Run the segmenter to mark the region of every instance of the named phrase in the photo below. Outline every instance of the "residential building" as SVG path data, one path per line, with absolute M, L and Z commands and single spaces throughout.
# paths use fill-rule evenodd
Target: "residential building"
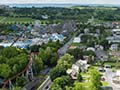
M 81 38 L 79 37 L 75 37 L 73 41 L 73 43 L 80 43 L 81 42 Z
M 95 51 L 96 57 L 96 59 L 99 60 L 104 61 L 108 61 L 108 56 L 109 56 L 107 52 L 103 50 L 97 50 Z

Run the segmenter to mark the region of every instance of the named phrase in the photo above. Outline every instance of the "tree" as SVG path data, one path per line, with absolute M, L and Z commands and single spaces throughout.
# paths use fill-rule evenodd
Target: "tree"
M 39 56 L 39 58 L 40 56 L 43 61 L 45 65 L 52 66 L 56 65 L 58 58 L 58 54 L 57 54 L 55 50 L 54 52 L 54 48 L 49 47 L 48 46 L 45 50 L 41 48 L 39 51 L 40 51 Z
M 70 77 L 68 76 L 61 76 L 63 77 L 59 77 L 54 80 L 52 85 L 51 90 L 56 90 L 55 87 L 55 86 L 63 90 L 66 88 L 65 86 L 69 85 L 67 86 L 71 85 L 72 82 Z M 59 89 L 58 88 L 58 90 L 59 90 Z
M 74 85 L 74 90 L 86 90 L 84 86 L 82 86 L 82 84 L 78 82 L 75 82 Z
M 39 47 L 41 46 L 35 45 L 31 46 L 30 47 L 31 52 L 38 52 L 39 51 Z
M 100 81 L 101 76 L 99 72 L 98 71 L 94 69 L 90 69 L 89 71 L 90 75 L 90 90 L 100 90 L 100 86 L 102 85 Z
M 75 59 L 81 59 L 79 58 L 83 59 L 83 51 L 81 49 L 77 48 L 75 49 L 68 49 L 67 53 L 69 53 L 69 54 L 74 56 Z
M 19 54 L 19 51 L 14 47 L 7 47 L 3 49 L 0 53 L 1 55 L 7 58 L 10 58 L 15 56 Z M 12 52 L 12 53 L 11 54 L 11 52 Z
M 50 64 L 50 66 L 56 66 L 58 58 L 58 54 L 57 53 L 53 53 L 51 57 Z
M 65 55 L 61 57 L 58 61 L 58 64 L 56 65 L 64 67 L 67 69 L 71 67 L 74 61 L 74 57 L 73 56 L 69 54 L 65 54 Z
M 0 52 L 0 58 L 1 70 L 0 68 L 1 72 L 1 77 L 4 77 L 6 80 L 9 76 L 10 77 L 14 75 L 24 69 L 28 62 L 28 56 L 25 50 L 14 48 L 16 47 L 5 47 L 7 48 L 3 48 Z M 5 71 L 2 71 L 3 70 Z
M 43 69 L 43 62 L 41 58 L 37 57 L 34 61 L 35 70 L 37 73 L 41 72 L 39 71 Z
M 17 85 L 22 87 L 26 84 L 26 80 L 24 76 L 21 76 L 17 77 L 16 81 Z
M 49 89 L 52 90 L 64 90 L 57 84 L 52 84 L 51 88 Z
M 68 76 L 64 76 L 56 78 L 53 82 L 53 84 L 57 84 L 63 89 L 64 89 L 66 85 L 70 85 L 71 83 L 72 82 L 70 77 Z
M 81 82 L 82 80 L 82 78 L 81 73 L 78 73 L 77 78 L 77 80 Z
M 14 87 L 13 86 L 12 90 L 22 90 L 22 88 L 18 86 Z
M 95 56 L 95 52 L 91 50 L 87 51 L 84 51 L 84 55 L 91 56 Z
M 9 77 L 11 73 L 11 69 L 10 69 L 9 65 L 5 64 L 0 64 L 0 77 L 7 78 Z
M 67 86 L 66 85 L 65 90 L 74 90 L 73 87 L 69 86 Z
M 64 66 L 58 66 L 54 67 L 54 68 L 50 70 L 50 76 L 52 81 L 58 77 L 63 76 L 61 75 L 66 75 L 66 68 L 65 70 Z
M 100 43 L 100 45 L 102 45 L 106 51 L 109 47 L 109 43 L 108 40 L 102 40 Z

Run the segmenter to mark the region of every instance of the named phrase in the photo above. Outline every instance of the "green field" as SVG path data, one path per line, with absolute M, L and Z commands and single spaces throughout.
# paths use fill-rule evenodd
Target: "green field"
M 87 6 L 89 7 L 78 6 L 74 6 L 69 8 L 73 9 L 77 8 L 75 9 L 92 9 L 105 10 L 117 10 L 117 8 L 115 7 L 93 7 Z
M 0 16 L 0 20 L 1 20 L 5 17 Z
M 6 17 L 0 17 L 0 21 L 1 19 L 0 23 L 32 23 L 36 20 L 35 19 L 27 18 L 18 18 Z

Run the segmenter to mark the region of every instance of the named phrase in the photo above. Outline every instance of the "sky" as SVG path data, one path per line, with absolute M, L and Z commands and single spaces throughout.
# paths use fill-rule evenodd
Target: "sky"
M 120 5 L 120 0 L 0 0 L 0 4 L 9 4 L 7 3 L 11 4 L 16 3 L 20 4 L 29 3 L 72 3 L 76 4 L 74 3 L 81 4 L 111 4 Z

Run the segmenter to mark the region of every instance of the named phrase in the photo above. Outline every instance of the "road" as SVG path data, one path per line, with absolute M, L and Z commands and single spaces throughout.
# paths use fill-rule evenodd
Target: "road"
M 60 57 L 64 55 L 67 51 L 69 47 L 72 43 L 74 38 L 77 34 L 77 32 L 75 33 L 74 34 L 70 40 L 62 47 L 58 50 L 58 53 Z M 51 84 L 52 86 L 52 82 L 49 75 L 48 77 L 37 90 L 50 90 Z
M 114 71 L 113 73 L 111 69 L 106 69 L 105 75 L 106 79 L 107 83 L 108 81 L 109 87 L 110 85 L 113 89 L 114 90 L 120 90 L 120 85 L 117 85 L 113 83 L 112 79 L 113 75 L 114 77 L 115 75 Z
M 58 50 L 58 52 L 59 56 L 60 56 L 64 55 L 69 47 L 72 43 L 73 42 L 73 38 L 71 38 L 65 45 Z
M 50 90 L 50 85 L 51 87 L 52 82 L 49 75 L 48 77 L 47 77 L 47 78 L 41 85 L 37 90 Z
M 62 47 L 58 50 L 58 53 L 60 57 L 64 55 L 67 51 L 69 47 L 72 43 L 74 38 L 76 37 L 77 33 L 80 33 L 76 31 L 70 40 Z M 79 36 L 80 36 L 80 35 L 79 34 Z

